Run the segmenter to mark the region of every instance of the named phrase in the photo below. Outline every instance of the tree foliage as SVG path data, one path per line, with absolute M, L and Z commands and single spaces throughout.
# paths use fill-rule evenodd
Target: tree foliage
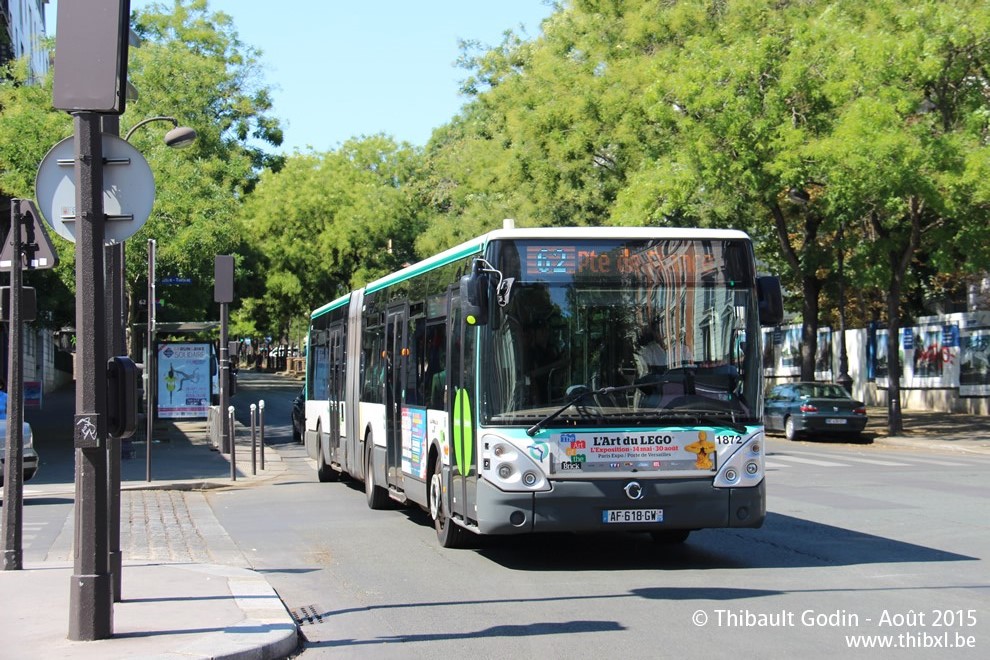
M 23 60 L 5 66 L 0 72 L 0 199 L 15 198 L 34 199 L 35 180 L 39 164 L 51 147 L 59 140 L 71 134 L 72 126 L 70 117 L 51 108 L 51 77 L 39 84 L 29 84 L 27 62 Z M 53 237 L 61 261 L 56 269 L 25 273 L 25 285 L 36 287 L 40 307 L 46 312 L 39 317 L 39 322 L 57 327 L 74 322 L 74 262 L 71 246 L 61 239 Z M 6 203 L 0 206 L 0 227 L 5 238 L 9 227 L 10 211 Z
M 741 228 L 751 233 L 766 267 L 782 275 L 804 325 L 803 376 L 812 377 L 818 323 L 836 320 L 837 261 L 841 255 L 853 322 L 883 320 L 895 338 L 898 324 L 921 311 L 915 301 L 989 267 L 986 213 L 990 199 L 990 36 L 990 8 L 964 0 L 574 0 L 557 5 L 536 39 L 507 31 L 498 45 L 463 44 L 465 106 L 420 151 L 382 135 L 352 139 L 334 151 L 274 157 L 268 151 L 282 136 L 258 68 L 260 53 L 240 42 L 229 17 L 209 11 L 206 0 L 174 0 L 135 15 L 133 23 L 146 42 L 131 55 L 131 78 L 142 94 L 121 121 L 124 129 L 149 115 L 169 113 L 201 135 L 194 149 L 176 154 L 157 144 L 165 125 L 154 123 L 133 137 L 147 155 L 160 185 L 153 218 L 135 239 L 159 238 L 160 272 L 209 282 L 214 253 L 238 254 L 239 327 L 282 335 L 309 310 L 414 258 L 427 256 L 514 218 L 520 226 L 579 225 L 692 225 Z M 27 189 L 37 160 L 67 123 L 42 97 L 9 77 L 0 90 L 0 187 L 16 195 Z M 207 286 L 175 300 L 175 314 L 194 315 L 210 308 Z M 130 286 L 143 287 L 143 249 L 128 251 Z M 891 402 L 897 399 L 896 363 L 891 373 Z
M 171 127 L 165 121 L 146 125 L 136 131 L 130 141 L 146 156 L 156 177 L 157 190 L 154 211 L 146 226 L 129 240 L 127 277 L 132 302 L 141 297 L 146 285 L 146 239 L 157 240 L 157 273 L 160 277 L 179 276 L 191 279 L 194 286 L 157 289 L 164 305 L 159 313 L 160 320 L 197 320 L 217 317 L 212 292 L 214 257 L 219 254 L 236 254 L 241 269 L 255 248 L 236 221 L 240 205 L 255 185 L 263 168 L 278 168 L 282 158 L 269 155 L 266 150 L 281 143 L 281 131 L 272 111 L 270 92 L 261 80 L 258 52 L 240 41 L 229 15 L 210 12 L 206 0 L 174 0 L 171 5 L 153 4 L 132 17 L 133 28 L 143 40 L 139 48 L 131 49 L 128 77 L 139 91 L 138 100 L 129 103 L 121 122 L 121 133 L 148 116 L 169 115 L 198 132 L 195 144 L 181 151 L 166 148 L 161 137 Z M 132 314 L 140 311 L 136 304 L 131 305 Z
M 293 318 L 304 316 L 311 310 L 412 260 L 414 239 L 424 226 L 413 191 L 418 171 L 418 152 L 381 135 L 347 141 L 337 150 L 324 153 L 297 153 L 287 159 L 284 169 L 266 172 L 242 209 L 243 226 L 262 251 L 263 294 L 249 302 L 260 327 L 271 328 L 284 337 Z

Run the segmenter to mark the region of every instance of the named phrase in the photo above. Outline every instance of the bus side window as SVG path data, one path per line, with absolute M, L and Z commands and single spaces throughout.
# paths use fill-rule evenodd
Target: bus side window
M 383 392 L 385 376 L 385 363 L 381 354 L 384 349 L 384 337 L 381 326 L 365 329 L 364 348 L 365 353 L 363 357 L 364 372 L 362 380 L 362 393 L 361 400 L 373 403 L 383 403 Z
M 405 403 L 411 405 L 425 405 L 425 389 L 422 383 L 424 350 L 425 346 L 425 338 L 422 318 L 409 320 L 407 330 L 407 338 L 409 354 L 404 362 L 405 370 L 405 385 L 404 389 Z
M 425 371 L 423 381 L 425 396 L 423 400 L 427 402 L 429 408 L 438 409 L 444 409 L 444 396 L 446 389 L 446 323 L 435 323 L 428 326 L 426 333 Z

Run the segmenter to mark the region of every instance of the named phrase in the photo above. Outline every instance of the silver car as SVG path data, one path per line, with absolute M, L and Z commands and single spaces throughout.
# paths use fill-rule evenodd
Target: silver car
M 33 434 L 30 424 L 23 422 L 23 477 L 25 481 L 30 480 L 37 472 L 39 465 L 39 457 L 33 445 Z M 7 430 L 6 419 L 0 419 L 0 486 L 3 486 L 5 471 L 4 465 L 6 457 L 6 446 Z

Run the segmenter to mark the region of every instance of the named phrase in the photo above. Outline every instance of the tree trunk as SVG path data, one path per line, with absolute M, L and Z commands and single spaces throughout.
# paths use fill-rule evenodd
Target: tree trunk
M 899 306 L 901 294 L 909 265 L 920 244 L 921 234 L 921 224 L 924 206 L 919 198 L 912 196 L 909 200 L 909 212 L 910 232 L 901 249 L 891 248 L 889 252 L 890 274 L 890 284 L 887 300 L 888 324 L 888 355 L 889 375 L 888 398 L 888 434 L 897 436 L 903 432 L 903 421 L 900 397 L 900 379 L 902 368 L 900 361 L 899 347 L 900 313 Z
M 903 432 L 903 421 L 900 398 L 900 380 L 902 369 L 899 352 L 899 305 L 901 285 L 901 278 L 895 272 L 892 276 L 887 300 L 888 322 L 887 350 L 889 383 L 888 388 L 888 434 L 892 436 L 899 435 Z
M 802 290 L 804 297 L 802 304 L 802 334 L 801 357 L 801 381 L 815 381 L 815 367 L 817 348 L 817 339 L 819 308 L 819 296 L 823 281 L 812 275 L 804 275 L 802 279 Z

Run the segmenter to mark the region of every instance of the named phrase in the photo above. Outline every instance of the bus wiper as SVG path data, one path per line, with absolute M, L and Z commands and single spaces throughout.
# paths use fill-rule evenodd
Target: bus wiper
M 592 390 L 580 385 L 580 390 L 575 394 L 560 408 L 539 421 L 525 432 L 531 437 L 535 436 L 544 426 L 554 420 L 570 407 L 575 405 L 588 396 L 595 396 L 608 395 L 617 392 L 626 391 L 632 389 L 636 389 L 640 385 L 624 385 L 626 386 L 604 387 L 596 390 Z M 578 410 L 584 414 L 591 414 L 586 411 Z
M 707 421 L 711 421 L 711 417 L 721 418 L 728 417 L 728 420 L 718 419 L 717 425 L 725 427 L 740 434 L 745 434 L 748 428 L 742 423 L 735 420 L 736 415 L 733 411 L 694 409 L 684 409 L 674 408 L 674 409 L 663 411 L 659 411 L 661 417 L 671 417 L 675 418 L 680 417 L 687 418 L 699 424 Z

